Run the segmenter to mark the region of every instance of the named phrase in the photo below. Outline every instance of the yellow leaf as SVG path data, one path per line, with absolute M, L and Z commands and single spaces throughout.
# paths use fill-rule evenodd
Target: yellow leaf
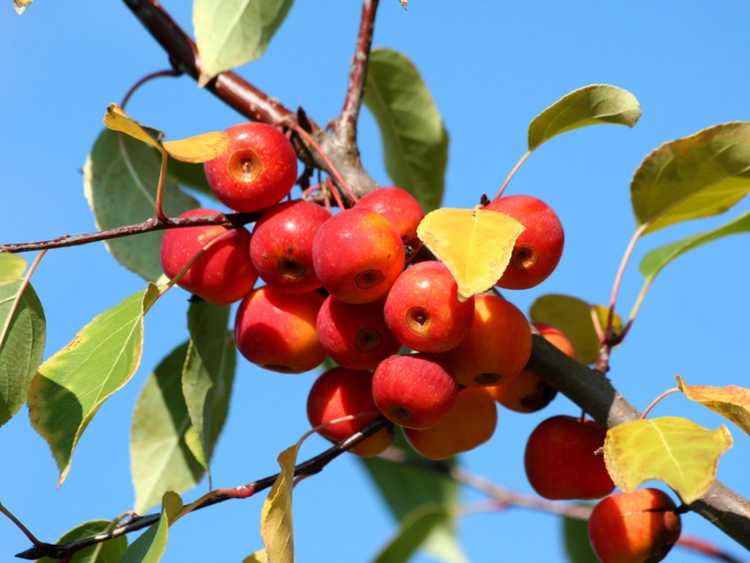
M 700 403 L 733 422 L 750 435 L 750 389 L 733 385 L 720 387 L 714 386 L 688 385 L 681 377 L 677 376 L 678 386 L 688 399 Z
M 608 430 L 604 445 L 604 457 L 608 472 L 615 483 L 625 491 L 632 491 L 644 482 L 653 479 L 661 480 L 677 491 L 684 502 L 688 504 L 701 497 L 708 489 L 715 479 L 719 458 L 732 444 L 732 437 L 725 425 L 713 431 L 702 427 L 685 418 L 675 417 L 661 417 L 623 423 Z
M 27 7 L 31 4 L 33 0 L 13 0 L 15 12 L 19 15 L 23 14 Z
M 0 283 L 19 280 L 23 277 L 24 272 L 26 268 L 26 261 L 21 256 L 7 253 L 0 253 Z
M 229 146 L 229 140 L 227 135 L 223 132 L 209 132 L 184 139 L 164 142 L 163 145 L 171 157 L 184 162 L 201 163 L 211 160 L 221 155 L 227 151 Z
M 162 151 L 161 138 L 160 132 L 149 132 L 136 121 L 131 118 L 121 107 L 116 104 L 110 104 L 107 108 L 104 118 L 104 125 L 108 128 L 115 131 L 123 133 Z
M 509 264 L 515 242 L 524 229 L 523 225 L 511 217 L 502 213 L 479 208 L 471 209 L 459 209 L 443 208 L 428 213 L 418 226 L 417 234 L 420 239 L 448 268 L 457 282 L 459 297 L 465 300 L 492 287 L 502 275 Z
M 255 552 L 249 556 L 244 559 L 242 563 L 269 563 L 268 557 L 265 549 L 262 549 Z

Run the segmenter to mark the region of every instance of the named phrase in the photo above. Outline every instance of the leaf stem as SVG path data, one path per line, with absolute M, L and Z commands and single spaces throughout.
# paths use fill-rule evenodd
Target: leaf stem
M 527 150 L 516 163 L 510 171 L 503 182 L 494 198 L 495 201 L 501 197 L 513 178 L 533 152 L 531 150 Z
M 658 403 L 668 396 L 681 391 L 678 387 L 673 387 L 666 390 L 660 394 L 654 399 L 649 404 L 644 410 L 641 414 L 640 419 L 645 420 L 649 416 L 651 412 Z
M 41 547 L 46 545 L 38 539 L 14 514 L 1 503 L 0 504 L 0 512 L 8 518 L 29 540 L 35 547 Z
M 161 147 L 161 161 L 155 199 L 155 218 L 160 223 L 166 223 L 168 218 L 163 209 L 163 197 L 168 168 L 169 156 L 165 149 Z
M 178 77 L 182 75 L 181 71 L 170 68 L 150 73 L 142 77 L 133 84 L 128 90 L 122 99 L 120 105 L 124 110 L 132 97 L 142 86 L 151 81 L 161 77 Z
M 23 279 L 14 297 L 10 310 L 2 328 L 0 331 L 0 348 L 1 350 L 12 323 L 13 318 L 20 303 L 23 294 L 28 286 L 33 275 L 46 252 L 43 248 L 37 255 L 30 266 Z

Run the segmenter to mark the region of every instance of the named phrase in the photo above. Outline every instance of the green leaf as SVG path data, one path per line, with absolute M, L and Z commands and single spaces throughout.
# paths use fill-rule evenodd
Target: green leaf
M 201 86 L 205 85 L 211 78 L 220 73 L 259 58 L 265 51 L 272 37 L 285 18 L 292 4 L 292 0 L 226 0 L 219 2 L 212 0 L 193 0 L 193 22 L 200 59 L 201 76 L 199 82 Z
M 641 116 L 640 104 L 634 95 L 628 91 L 615 86 L 604 84 L 594 84 L 572 91 L 558 100 L 533 119 L 529 126 L 528 135 L 528 147 L 531 151 L 557 135 L 580 128 L 600 124 L 619 124 L 633 127 Z
M 443 195 L 448 154 L 448 134 L 431 94 L 413 63 L 401 53 L 388 49 L 376 49 L 372 51 L 368 70 L 364 101 L 378 122 L 382 136 L 386 168 L 391 178 L 396 184 L 412 193 L 427 211 L 439 206 Z
M 69 563 L 118 563 L 127 549 L 128 544 L 126 536 L 119 536 L 78 551 L 69 559 Z M 108 530 L 112 523 L 106 520 L 92 520 L 78 526 L 65 533 L 56 543 L 64 543 L 98 534 Z M 36 563 L 58 563 L 59 560 L 43 557 Z
M 708 243 L 730 235 L 750 232 L 750 213 L 746 213 L 728 223 L 717 228 L 658 248 L 648 253 L 642 260 L 640 264 L 640 271 L 646 278 L 653 279 L 664 267 L 677 258 L 689 251 Z
M 187 437 L 192 427 L 182 393 L 181 376 L 188 349 L 187 341 L 173 350 L 157 367 L 149 377 L 136 404 L 132 422 L 130 444 L 132 477 L 135 490 L 135 502 L 134 511 L 141 514 L 160 502 L 165 492 L 170 490 L 180 492 L 186 491 L 198 483 L 204 474 L 203 468 L 193 455 L 187 443 Z
M 170 158 L 168 165 L 168 174 L 177 182 L 181 185 L 195 190 L 216 200 L 216 198 L 207 181 L 204 170 L 203 164 L 189 163 L 176 160 Z
M 198 440 L 188 442 L 196 458 L 207 468 L 225 421 L 232 389 L 236 364 L 236 349 L 232 333 L 227 330 L 229 315 L 229 307 L 213 305 L 205 302 L 191 303 L 188 315 L 188 322 L 191 338 L 182 375 L 182 390 L 192 424 L 196 431 Z
M 177 494 L 169 492 L 164 495 L 163 506 L 160 519 L 149 528 L 130 545 L 120 562 L 121 563 L 158 563 L 165 552 L 168 536 L 168 528 L 176 519 L 182 507 L 182 503 Z
M 46 321 L 41 302 L 32 286 L 28 285 L 19 298 L 18 293 L 23 283 L 22 278 L 14 281 L 0 282 L 0 427 L 15 415 L 26 401 L 29 386 L 43 357 L 46 335 Z M 9 276 L 15 268 L 11 267 L 4 272 Z
M 374 559 L 374 563 L 402 563 L 408 561 L 426 541 L 436 528 L 451 524 L 452 516 L 444 507 L 424 505 L 414 510 L 403 518 L 399 529 Z
M 451 511 L 459 502 L 459 486 L 454 480 L 413 467 L 376 458 L 360 460 L 378 489 L 394 517 L 401 522 L 416 509 L 427 506 L 442 508 L 446 511 Z M 420 547 L 437 560 L 449 563 L 464 563 L 466 558 L 457 542 L 455 520 L 450 519 L 437 522 Z M 396 433 L 396 448 L 408 458 L 423 461 L 425 460 L 413 451 L 400 433 Z M 451 466 L 457 463 L 455 459 L 438 462 Z
M 646 226 L 645 233 L 650 233 L 676 223 L 719 214 L 726 211 L 746 196 L 750 190 L 750 122 L 733 122 L 710 127 L 690 136 L 666 143 L 649 154 L 638 168 L 631 183 L 631 200 L 638 224 Z
M 73 452 L 83 432 L 104 401 L 128 382 L 138 367 L 142 356 L 144 315 L 159 296 L 156 286 L 150 285 L 144 290 L 136 293 L 119 304 L 94 318 L 65 346 L 40 366 L 32 381 L 28 395 L 30 420 L 35 429 L 48 443 L 60 471 L 59 484 L 63 483 L 70 469 Z
M 161 156 L 158 151 L 134 139 L 105 129 L 97 139 L 84 167 L 84 193 L 96 219 L 98 229 L 107 229 L 141 222 L 154 215 L 156 186 L 158 182 Z M 162 273 L 160 258 L 160 246 L 164 232 L 153 232 L 111 240 L 104 243 L 119 263 L 148 281 L 155 281 Z M 165 181 L 164 204 L 166 213 L 171 216 L 177 215 L 189 209 L 198 207 L 198 201 L 181 191 L 172 177 L 168 176 Z
M 22 279 L 26 266 L 26 261 L 19 255 L 7 253 L 0 253 L 0 283 L 4 283 L 10 281 L 14 281 Z
M 720 456 L 732 445 L 732 436 L 724 425 L 713 431 L 702 427 L 685 418 L 677 417 L 659 417 L 651 419 L 630 421 L 611 428 L 607 431 L 604 446 L 604 458 L 608 472 L 615 484 L 627 492 L 634 490 L 643 482 L 653 479 L 661 480 L 678 492 L 684 503 L 689 504 L 701 497 L 709 488 L 715 479 Z
M 588 521 L 574 518 L 561 517 L 561 529 L 563 536 L 563 541 L 568 561 L 572 563 L 598 563 L 599 561 L 591 546 L 588 533 Z
M 592 311 L 597 317 L 602 328 L 606 327 L 607 308 L 600 305 L 592 305 L 578 298 L 560 294 L 548 294 L 535 299 L 530 309 L 530 316 L 533 322 L 548 324 L 562 331 L 572 341 L 576 354 L 576 359 L 583 363 L 591 363 L 597 360 L 599 350 L 599 339 L 592 318 Z M 613 325 L 616 334 L 622 329 L 621 319 L 616 314 Z

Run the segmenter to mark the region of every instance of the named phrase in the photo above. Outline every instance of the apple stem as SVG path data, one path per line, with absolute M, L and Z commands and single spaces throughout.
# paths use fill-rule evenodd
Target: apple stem
M 641 420 L 645 420 L 649 416 L 651 412 L 658 403 L 668 396 L 682 391 L 677 387 L 673 387 L 666 390 L 660 394 L 653 400 L 651 402 L 642 413 L 640 417 Z
M 495 201 L 501 197 L 513 178 L 533 152 L 531 150 L 527 150 L 516 163 L 510 171 L 503 182 L 494 198 Z
M 151 81 L 163 77 L 178 77 L 184 74 L 180 71 L 172 68 L 156 71 L 148 74 L 142 77 L 133 84 L 128 90 L 122 99 L 120 105 L 124 110 L 132 97 L 142 86 Z

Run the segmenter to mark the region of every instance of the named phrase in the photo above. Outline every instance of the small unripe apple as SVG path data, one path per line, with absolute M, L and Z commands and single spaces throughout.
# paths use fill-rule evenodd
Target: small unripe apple
M 379 299 L 386 294 L 404 266 L 404 246 L 400 238 L 387 219 L 376 213 L 356 207 L 342 211 L 328 220 L 317 230 L 313 245 L 313 262 L 316 275 L 330 294 L 342 301 L 355 304 L 371 302 Z
M 348 304 L 329 296 L 324 302 L 318 314 L 317 325 L 318 336 L 323 347 L 334 361 L 342 366 L 354 369 L 374 369 L 381 361 L 399 350 L 400 344 L 391 333 L 384 320 L 382 301 L 363 304 Z
M 437 261 L 424 261 L 411 266 L 398 277 L 388 294 L 385 304 L 385 318 L 389 327 L 398 340 L 407 347 L 424 352 L 443 352 L 455 347 L 464 339 L 470 327 L 474 313 L 474 297 L 462 302 L 458 300 L 457 283 L 445 265 Z
M 297 166 L 296 155 L 290 141 L 275 127 L 264 123 L 246 122 L 231 127 L 226 130 L 229 140 L 229 147 L 224 154 L 203 164 L 208 183 L 216 196 L 222 203 L 237 211 L 246 212 L 258 211 L 269 207 L 278 202 L 289 193 L 296 180 Z
M 555 212 L 544 202 L 534 197 L 526 195 L 513 195 L 499 198 L 488 204 L 485 209 L 501 212 L 512 217 L 521 223 L 525 228 L 515 243 L 510 263 L 497 284 L 501 287 L 511 289 L 525 289 L 533 287 L 545 280 L 555 269 L 560 259 L 564 244 L 564 234 L 562 226 Z
M 455 402 L 449 411 L 433 427 L 422 430 L 406 428 L 404 432 L 408 440 L 417 452 L 430 459 L 445 459 L 477 447 L 490 439 L 494 432 L 497 424 L 497 409 L 495 401 L 487 389 L 482 387 L 473 387 L 459 390 Z
M 373 398 L 380 411 L 391 421 L 408 428 L 424 429 L 434 426 L 448 412 L 455 402 L 458 389 L 452 377 L 439 362 L 423 354 L 399 356 L 394 355 L 381 362 L 375 371 L 373 379 Z
M 410 255 L 414 254 L 421 244 L 416 234 L 417 228 L 424 216 L 424 212 L 419 202 L 407 191 L 399 187 L 392 186 L 378 188 L 368 193 L 359 200 L 355 207 L 366 209 L 382 215 L 388 220 L 401 237 Z
M 510 302 L 499 296 L 490 293 L 474 296 L 474 315 L 467 334 L 460 344 L 443 356 L 449 369 L 459 383 L 466 386 L 479 385 L 492 385 L 502 382 L 508 382 L 518 377 L 528 361 L 531 353 L 532 340 L 529 324 L 522 312 Z
M 176 284 L 213 304 L 227 304 L 238 300 L 247 295 L 258 277 L 249 258 L 250 235 L 245 228 L 233 228 L 231 234 L 226 234 L 230 229 L 220 225 L 201 226 L 170 229 L 164 235 L 161 246 L 161 263 L 165 274 L 171 278 L 175 278 L 201 250 L 217 237 L 225 236 L 221 240 L 211 245 L 192 265 Z M 180 214 L 180 218 L 217 215 L 218 211 L 207 209 L 193 209 Z
M 537 426 L 529 437 L 526 447 L 524 461 L 527 478 L 536 492 L 546 498 L 555 500 L 584 499 L 598 499 L 612 492 L 614 485 L 606 469 L 603 455 L 595 453 L 603 446 L 606 431 L 594 421 L 582 421 L 578 418 L 567 416 L 557 416 L 547 419 Z
M 531 369 L 525 368 L 519 376 L 489 388 L 496 400 L 507 408 L 517 412 L 526 413 L 536 412 L 547 406 L 557 395 L 556 389 L 551 386 L 537 373 Z M 532 323 L 540 335 L 571 358 L 575 358 L 575 351 L 572 343 L 563 332 L 549 325 L 541 323 Z
M 319 341 L 316 330 L 316 318 L 324 297 L 315 292 L 300 294 L 292 294 L 279 291 L 269 287 L 262 287 L 249 294 L 242 302 L 237 312 L 235 324 L 235 339 L 237 347 L 246 359 L 266 369 L 287 373 L 300 373 L 313 369 L 323 361 L 326 354 Z
M 334 442 L 340 442 L 366 427 L 380 415 L 372 397 L 372 376 L 370 372 L 353 370 L 337 366 L 325 372 L 316 380 L 309 392 L 307 404 L 308 419 L 313 427 L 317 427 L 325 423 L 342 417 L 364 413 L 373 413 L 372 415 L 329 425 L 320 431 L 321 435 Z M 393 429 L 390 425 L 348 450 L 361 456 L 367 457 L 377 455 L 387 448 L 393 441 Z
M 319 288 L 321 284 L 315 275 L 312 257 L 313 238 L 321 225 L 331 217 L 330 213 L 322 207 L 311 202 L 296 200 L 276 205 L 265 212 L 255 225 L 250 244 L 250 252 L 253 264 L 259 275 L 269 286 L 281 290 L 298 293 L 309 291 Z
M 681 531 L 681 519 L 671 498 L 658 489 L 647 488 L 630 492 L 615 494 L 600 501 L 593 509 L 588 524 L 590 541 L 597 556 L 604 563 L 641 563 L 662 561 L 679 538 Z

